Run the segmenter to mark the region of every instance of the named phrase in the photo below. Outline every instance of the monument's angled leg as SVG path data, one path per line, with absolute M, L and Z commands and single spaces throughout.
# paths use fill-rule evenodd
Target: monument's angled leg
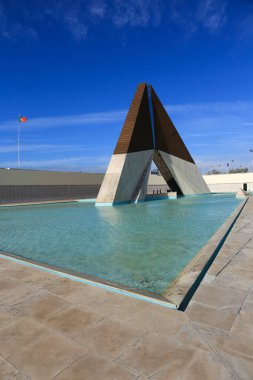
M 171 189 L 173 191 L 175 191 L 180 195 L 200 194 L 211 193 L 196 165 L 192 157 L 178 132 L 166 111 L 152 87 L 151 88 L 152 109 L 154 122 L 155 149 L 154 160 L 158 168 Z
M 96 206 L 111 205 L 119 205 L 119 204 L 135 202 L 144 200 L 146 194 L 148 178 L 153 156 L 153 150 L 148 150 L 146 151 L 113 155 L 110 162 L 96 201 Z
M 146 193 L 148 177 L 152 161 L 154 148 L 147 89 L 147 85 L 145 83 L 138 86 L 121 132 L 102 184 L 96 202 L 96 206 L 109 205 L 113 205 L 144 200 Z

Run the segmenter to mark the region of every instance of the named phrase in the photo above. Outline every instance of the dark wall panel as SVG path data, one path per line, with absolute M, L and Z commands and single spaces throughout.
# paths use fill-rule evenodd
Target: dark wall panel
M 72 199 L 79 199 L 96 198 L 100 188 L 100 185 L 33 185 L 26 186 L 0 186 L 0 203 L 12 202 L 35 201 L 51 200 Z

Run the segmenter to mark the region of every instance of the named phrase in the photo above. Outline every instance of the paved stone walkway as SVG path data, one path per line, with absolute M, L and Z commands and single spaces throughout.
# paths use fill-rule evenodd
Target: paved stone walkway
M 253 380 L 253 198 L 250 198 L 227 240 L 194 296 L 185 312 L 176 311 L 76 282 L 21 265 L 5 259 L 0 259 L 0 379 L 38 379 L 124 380 L 132 379 L 173 380 Z

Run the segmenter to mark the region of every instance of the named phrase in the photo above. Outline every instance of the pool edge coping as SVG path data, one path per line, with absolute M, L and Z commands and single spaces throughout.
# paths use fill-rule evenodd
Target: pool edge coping
M 160 299 L 136 292 L 121 288 L 115 284 L 110 285 L 99 281 L 95 281 L 91 279 L 86 278 L 85 276 L 81 277 L 77 275 L 71 274 L 66 271 L 54 268 L 50 266 L 44 265 L 33 260 L 28 259 L 19 257 L 19 256 L 2 251 L 0 251 L 0 258 L 2 258 L 30 268 L 36 269 L 60 277 L 70 279 L 70 280 L 82 283 L 114 293 L 123 295 L 139 300 L 150 303 L 159 305 L 170 309 L 177 310 L 177 306 L 169 301 L 165 299 Z

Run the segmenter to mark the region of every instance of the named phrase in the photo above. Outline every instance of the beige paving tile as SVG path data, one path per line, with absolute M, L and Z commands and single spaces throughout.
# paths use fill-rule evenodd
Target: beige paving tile
M 219 348 L 220 350 L 231 354 L 237 356 L 244 356 L 251 357 L 252 359 L 252 364 L 253 362 L 253 336 L 252 329 L 248 329 L 247 333 L 245 333 L 246 331 L 246 327 L 244 326 L 245 330 L 243 331 L 237 330 L 233 330 L 231 331 L 229 339 L 224 339 L 222 343 Z
M 49 293 L 45 293 L 38 296 L 33 297 L 27 300 L 16 305 L 16 308 L 25 314 L 33 318 L 35 318 L 41 321 L 44 320 L 49 319 L 54 313 L 62 311 L 64 308 L 68 308 L 72 306 L 72 304 L 62 298 Z
M 245 262 L 246 261 L 251 261 L 252 263 L 253 259 L 253 248 L 250 248 L 244 247 L 238 254 L 235 258 L 235 260 L 240 260 Z
M 146 378 L 148 379 L 155 380 L 180 380 L 182 375 L 183 369 L 178 366 L 178 368 L 177 369 L 165 368 L 164 370 L 160 371 L 156 374 L 151 377 Z M 175 365 L 178 365 L 178 362 L 176 361 L 177 364 Z
M 52 293 L 59 296 L 67 297 L 69 296 L 76 291 L 82 289 L 84 290 L 87 286 L 87 285 L 68 279 L 69 278 L 54 277 L 54 280 L 53 280 L 49 282 L 44 285 L 44 289 L 51 293 Z
M 19 283 L 24 283 L 31 284 L 37 288 L 38 286 L 39 288 L 40 283 L 46 283 L 53 280 L 57 279 L 56 275 L 48 273 L 46 271 L 35 268 L 29 267 L 22 265 L 22 262 L 18 263 L 11 262 L 7 260 L 3 260 L 5 261 L 5 265 L 1 266 L 1 270 L 0 274 L 8 278 L 19 280 Z
M 14 367 L 13 365 L 6 360 L 0 357 L 0 379 L 3 380 L 29 380 L 28 377 L 23 374 L 21 374 L 19 370 Z
M 6 266 L 0 273 L 4 276 L 10 278 L 10 277 L 17 280 L 22 280 L 27 278 L 30 274 L 29 268 L 24 267 L 20 266 L 14 266 L 10 267 Z
M 105 319 L 100 322 L 91 328 L 85 333 L 74 339 L 85 346 L 89 347 L 96 352 L 103 356 L 114 359 L 118 356 L 131 344 L 137 341 L 137 340 L 147 331 L 140 326 L 136 326 L 132 324 L 123 323 L 118 321 L 107 319 Z
M 195 324 L 196 328 L 207 344 L 211 347 L 211 351 L 222 351 L 224 348 L 224 342 L 225 342 L 231 339 L 230 337 L 230 333 L 227 331 L 222 330 L 212 327 L 204 326 L 206 325 Z
M 20 283 L 19 286 L 14 287 L 16 288 L 11 288 L 5 291 L 1 296 L 5 303 L 6 303 L 11 306 L 23 301 L 37 294 L 38 294 L 38 290 L 28 285 Z
M 188 318 L 187 314 L 177 310 L 174 310 L 157 305 L 148 304 L 146 309 L 135 315 L 132 320 L 134 324 L 144 327 L 150 331 L 160 334 L 166 337 L 172 336 L 178 332 L 183 326 L 189 322 L 189 318 Z
M 212 276 L 217 276 L 226 266 L 228 262 L 229 261 L 221 260 L 223 261 L 216 259 L 211 266 L 208 271 L 208 274 Z
M 248 337 L 249 336 L 253 337 L 253 325 L 252 323 L 248 323 L 241 319 L 239 314 L 234 323 L 230 332 L 231 335 L 236 334 L 234 335 L 239 335 Z
M 0 298 L 2 299 L 5 294 L 5 292 L 9 291 L 9 290 L 17 288 L 20 284 L 18 280 L 11 278 L 1 277 L 0 280 Z
M 237 254 L 239 250 L 238 249 L 236 250 L 234 246 L 230 246 L 228 242 L 226 241 L 225 245 L 223 245 L 223 246 L 219 252 L 217 258 L 222 259 L 226 259 L 228 261 L 232 259 Z
M 8 306 L 10 305 L 2 304 L 0 307 L 0 327 L 2 327 L 7 324 L 10 323 L 12 323 L 22 317 L 22 313 L 18 310 L 13 307 Z
M 238 310 L 240 308 L 246 296 L 246 292 L 238 289 L 233 289 L 233 291 L 227 288 L 218 287 L 213 284 L 211 285 L 207 285 L 201 284 L 199 288 L 194 295 L 193 300 L 200 303 L 215 307 L 220 308 L 231 306 L 238 306 Z
M 87 306 L 94 307 L 99 304 L 112 297 L 112 293 L 101 288 L 89 285 L 81 284 L 79 284 L 80 286 L 66 298 L 72 302 L 73 302 L 82 306 Z
M 50 335 L 37 341 L 36 343 L 24 349 L 18 353 L 8 358 L 9 361 L 16 367 L 20 368 L 25 373 L 33 379 L 40 380 L 50 379 L 58 374 L 65 368 L 71 364 L 84 354 L 85 350 L 82 346 L 70 339 L 58 334 L 51 333 Z
M 134 319 L 138 313 L 148 309 L 152 305 L 144 301 L 134 299 L 123 295 L 111 293 L 110 297 L 103 302 L 95 306 L 96 309 L 115 319 L 119 319 L 123 321 L 130 321 Z
M 30 270 L 29 274 L 26 278 L 21 281 L 23 281 L 27 284 L 39 289 L 44 289 L 44 287 L 57 279 L 57 276 L 46 272 L 45 271 L 31 268 L 29 268 Z
M 252 324 L 253 326 L 253 311 L 251 307 L 250 308 L 245 306 L 240 310 L 240 312 L 237 318 L 238 320 L 238 322 L 243 323 Z
M 253 248 L 253 239 L 250 239 L 245 246 L 245 248 Z
M 208 353 L 202 352 L 196 354 L 191 362 L 184 371 L 180 378 L 182 380 L 213 380 L 217 379 L 222 380 L 233 380 L 232 375 L 230 371 L 221 363 L 213 353 Z
M 227 269 L 228 273 L 230 271 L 243 271 L 243 273 L 252 272 L 253 268 L 253 261 L 248 259 L 243 260 L 241 256 L 239 257 L 237 256 L 231 263 Z M 253 277 L 249 277 L 249 279 L 253 279 Z
M 6 258 L 0 258 L 0 267 L 2 268 L 13 267 L 17 267 L 18 265 L 17 263 L 12 261 L 7 258 L 9 256 L 6 256 Z M 1 255 L 2 253 L 2 251 L 0 251 Z
M 245 233 L 241 231 L 233 234 L 229 234 L 229 235 L 226 241 L 226 244 L 228 244 L 231 246 L 242 248 L 243 247 L 247 244 L 248 244 L 252 237 L 252 232 L 248 233 Z
M 233 373 L 235 379 L 242 380 L 252 380 L 253 378 L 253 363 L 252 359 L 244 357 L 244 358 L 231 355 L 223 352 L 219 352 L 219 355 L 221 359 L 227 367 L 228 368 L 230 368 L 232 373 Z
M 31 344 L 35 341 L 43 336 L 45 336 L 50 332 L 47 328 L 29 318 L 24 317 L 20 319 L 16 322 L 9 324 L 5 326 L 0 329 L 0 354 L 5 357 L 7 357 L 12 354 L 18 351 L 26 346 Z
M 250 225 L 246 225 L 248 226 L 243 227 L 243 232 L 249 234 L 253 233 L 252 232 L 252 229 Z
M 179 330 L 179 331 L 175 337 L 176 342 L 182 344 L 187 344 L 196 348 L 206 351 L 210 351 L 210 348 L 202 335 L 201 337 L 201 335 L 193 324 L 193 323 L 189 322 L 189 323 L 183 326 L 181 330 Z
M 237 335 L 232 329 L 230 333 L 225 333 L 220 330 L 212 328 L 206 328 L 200 327 L 199 330 L 202 335 L 211 347 L 216 351 L 220 352 L 224 352 L 235 356 L 245 358 L 243 357 L 253 358 L 253 336 L 250 329 L 248 335 L 239 332 Z
M 45 322 L 47 326 L 57 330 L 65 335 L 73 338 L 75 337 L 103 318 L 105 316 L 97 311 L 91 309 L 85 308 L 71 307 L 73 308 L 65 309 L 59 312 L 58 311 L 50 317 Z
M 171 373 L 186 365 L 193 357 L 195 349 L 186 345 L 180 345 L 173 341 L 151 333 L 146 335 L 137 342 L 137 344 L 128 348 L 119 360 L 119 363 L 135 371 L 139 371 L 145 375 L 150 376 L 164 367 L 170 367 Z
M 247 294 L 246 300 L 244 301 L 248 302 L 251 302 L 253 304 L 253 281 L 251 287 L 249 290 Z M 253 307 L 253 305 L 251 306 Z
M 231 288 L 231 292 L 233 289 L 238 289 L 246 291 L 251 287 L 252 282 L 249 278 L 249 280 L 245 279 L 246 278 L 241 275 L 239 275 L 228 273 L 225 271 L 219 275 L 215 278 L 212 284 L 217 287 L 227 288 Z
M 246 267 L 246 266 L 233 265 L 233 267 L 232 264 L 226 269 L 226 274 L 230 274 L 232 276 L 230 277 L 236 276 L 240 276 L 244 279 L 252 281 L 253 279 L 253 271 L 247 268 Z
M 93 352 L 90 352 L 86 355 L 85 355 L 57 376 L 55 380 L 68 380 L 72 379 L 79 380 L 132 380 L 136 379 L 136 375 L 127 370 L 128 369 L 123 368 L 117 364 L 107 360 L 99 356 Z
M 23 282 L 27 280 L 27 281 L 36 277 L 38 279 L 42 277 L 46 277 L 49 279 L 54 280 L 57 278 L 55 274 L 48 273 L 46 270 L 25 265 L 22 261 L 18 263 L 9 262 L 6 260 L 7 265 L 4 266 L 4 273 L 8 273 L 8 276 L 13 277 Z
M 189 317 L 192 321 L 223 330 L 228 331 L 231 329 L 237 315 L 238 307 L 234 307 L 216 308 L 192 301 L 188 307 L 186 311 Z

